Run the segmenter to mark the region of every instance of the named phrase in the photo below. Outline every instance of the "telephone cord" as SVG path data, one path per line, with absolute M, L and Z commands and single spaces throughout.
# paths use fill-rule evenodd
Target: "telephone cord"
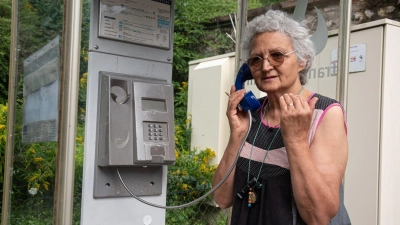
M 135 195 L 131 192 L 124 182 L 119 172 L 118 167 L 117 169 L 117 173 L 121 182 L 127 191 L 137 200 L 143 203 L 153 207 L 164 209 L 177 209 L 187 207 L 192 205 L 202 200 L 211 194 L 223 184 L 229 176 L 235 167 L 243 147 L 251 129 L 252 117 L 251 112 L 252 111 L 248 110 L 249 120 L 249 126 L 245 137 L 241 144 L 235 159 L 232 165 L 227 173 L 217 185 L 205 194 L 197 199 L 194 200 L 188 203 L 176 206 L 165 206 L 159 205 L 146 201 Z

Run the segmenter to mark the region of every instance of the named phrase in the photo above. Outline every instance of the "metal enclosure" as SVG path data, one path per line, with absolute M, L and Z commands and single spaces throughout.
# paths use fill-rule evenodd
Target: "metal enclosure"
M 81 224 L 158 224 L 165 224 L 165 210 L 149 206 L 131 198 L 119 180 L 116 170 L 117 167 L 125 183 L 133 193 L 152 203 L 162 205 L 166 205 L 166 180 L 167 164 L 172 164 L 175 159 L 173 131 L 173 91 L 171 83 L 172 75 L 173 18 L 173 1 L 155 0 L 126 1 L 120 0 L 108 1 L 104 0 L 91 1 L 90 47 L 89 52 L 85 144 L 84 173 L 82 200 Z M 140 23 L 155 35 L 148 37 L 149 42 L 140 42 L 140 28 L 132 28 L 132 23 Z M 157 125 L 158 130 L 150 135 L 149 125 Z M 134 19 L 136 12 L 141 13 L 150 12 L 138 19 Z M 135 34 L 139 37 L 132 38 Z M 157 141 L 154 134 L 157 133 Z M 161 45 L 159 40 L 164 41 Z M 128 151 L 132 149 L 139 151 Z

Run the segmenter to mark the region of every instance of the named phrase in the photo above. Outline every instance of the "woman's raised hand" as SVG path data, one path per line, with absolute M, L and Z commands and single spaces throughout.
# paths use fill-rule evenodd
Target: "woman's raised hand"
M 308 141 L 308 134 L 311 124 L 312 117 L 316 102 L 317 102 L 318 98 L 314 97 L 308 102 L 304 99 L 297 95 L 289 94 L 285 94 L 279 98 L 281 114 L 280 124 L 283 137 L 286 145 L 299 143 L 302 141 Z
M 232 85 L 229 98 L 226 115 L 227 115 L 229 122 L 231 133 L 231 134 L 236 133 L 234 134 L 240 135 L 245 134 L 248 128 L 249 124 L 249 120 L 248 116 L 245 112 L 238 109 L 238 106 L 240 102 L 243 98 L 246 92 L 245 89 L 243 89 L 236 91 L 235 86 Z

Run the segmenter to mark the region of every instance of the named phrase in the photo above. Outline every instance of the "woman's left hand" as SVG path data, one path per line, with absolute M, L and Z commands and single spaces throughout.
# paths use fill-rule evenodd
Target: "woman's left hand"
M 284 139 L 285 146 L 293 144 L 297 144 L 304 141 L 308 142 L 308 135 L 311 124 L 312 117 L 316 102 L 317 102 L 318 98 L 314 97 L 308 102 L 297 95 L 289 94 L 285 94 L 279 98 L 281 114 L 280 123 L 282 135 Z

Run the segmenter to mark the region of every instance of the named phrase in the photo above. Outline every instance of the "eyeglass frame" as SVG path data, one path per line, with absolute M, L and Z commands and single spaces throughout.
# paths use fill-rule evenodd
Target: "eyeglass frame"
M 277 53 L 281 53 L 283 57 L 288 57 L 289 54 L 296 52 L 295 50 L 284 54 L 280 51 L 275 51 L 271 53 L 268 54 L 267 57 L 263 58 L 265 57 L 257 56 L 251 57 L 246 60 L 247 65 L 249 66 L 250 70 L 254 72 L 255 71 L 261 70 L 262 68 L 263 63 L 265 59 L 267 59 L 270 65 L 274 67 L 276 67 L 282 65 L 284 63 L 284 59 L 281 64 L 272 64 L 268 57 L 272 54 Z M 257 69 L 252 68 L 248 61 L 253 58 L 258 58 L 262 60 L 261 67 Z M 272 60 L 275 62 L 277 61 Z

